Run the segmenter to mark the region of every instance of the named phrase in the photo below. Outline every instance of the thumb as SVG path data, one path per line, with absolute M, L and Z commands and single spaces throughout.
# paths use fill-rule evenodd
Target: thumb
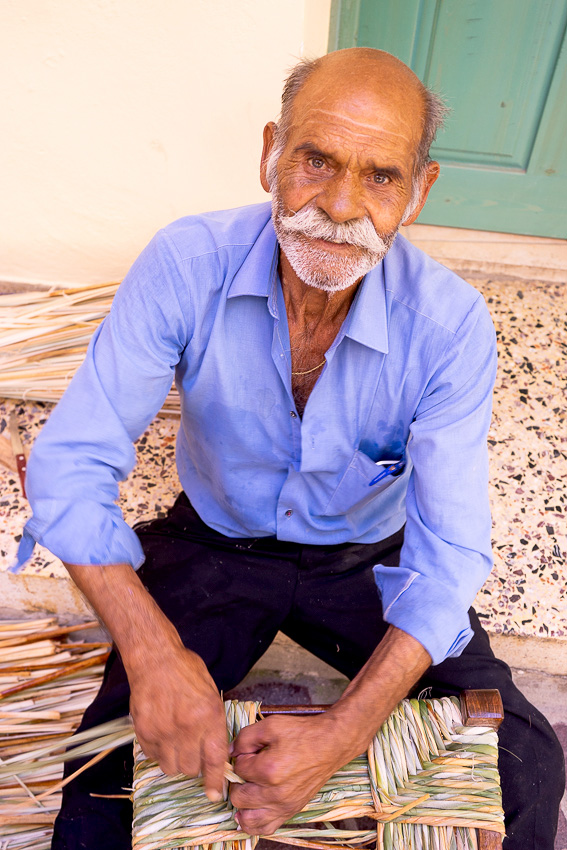
M 241 755 L 248 754 L 255 754 L 261 751 L 269 742 L 261 728 L 262 722 L 243 727 L 230 746 L 230 755 L 235 758 Z

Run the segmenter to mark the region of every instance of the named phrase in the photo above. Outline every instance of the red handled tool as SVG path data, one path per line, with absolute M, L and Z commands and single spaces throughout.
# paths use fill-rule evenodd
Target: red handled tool
M 9 418 L 9 428 L 10 432 L 12 449 L 15 456 L 18 473 L 24 498 L 26 498 L 25 480 L 27 463 L 22 442 L 19 432 L 17 420 L 15 415 L 11 414 Z

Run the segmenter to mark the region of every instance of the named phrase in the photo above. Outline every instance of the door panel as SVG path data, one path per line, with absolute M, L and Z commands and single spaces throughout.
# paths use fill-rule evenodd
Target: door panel
M 442 165 L 442 173 L 420 218 L 419 222 L 550 236 L 567 237 L 564 209 L 567 195 L 567 3 L 563 0 L 358 0 L 334 5 L 335 46 L 367 45 L 390 51 L 409 64 L 426 84 L 443 95 L 452 112 L 431 153 Z
M 516 27 L 514 38 L 510 29 L 511 8 L 495 5 L 486 16 L 482 11 L 483 2 L 471 3 L 467 15 L 462 15 L 463 3 L 458 0 L 438 1 L 435 26 L 430 34 L 422 33 L 421 40 L 429 46 L 426 62 L 416 69 L 426 84 L 434 89 L 441 88 L 449 103 L 455 105 L 461 120 L 449 120 L 443 143 L 436 146 L 436 153 L 447 160 L 526 169 L 539 125 L 558 57 L 567 11 L 565 4 L 537 8 L 522 28 Z M 466 115 L 457 106 L 464 96 L 466 103 Z M 510 92 L 506 99 L 502 99 L 502 92 Z M 475 121 L 475 116 L 482 116 L 482 122 Z

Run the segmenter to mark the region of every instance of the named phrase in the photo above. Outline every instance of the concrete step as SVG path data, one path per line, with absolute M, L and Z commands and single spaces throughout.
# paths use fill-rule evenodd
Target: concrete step
M 481 231 L 430 225 L 415 224 L 401 230 L 411 242 L 437 260 L 462 275 L 469 277 L 510 278 L 529 281 L 567 282 L 567 240 Z
M 46 612 L 54 614 L 70 622 L 78 622 L 91 618 L 92 614 L 91 610 L 75 585 L 69 578 L 46 575 L 37 575 L 27 572 L 16 574 L 0 571 L 0 599 L 8 603 L 9 609 L 13 612 L 21 612 L 21 617 L 34 615 L 38 612 Z

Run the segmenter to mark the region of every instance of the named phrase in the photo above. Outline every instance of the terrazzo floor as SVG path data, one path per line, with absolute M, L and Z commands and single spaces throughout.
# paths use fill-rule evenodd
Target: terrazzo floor
M 499 369 L 495 392 L 493 421 L 489 440 L 495 564 L 493 572 L 477 596 L 476 607 L 486 627 L 493 632 L 529 636 L 555 637 L 567 641 L 567 356 L 567 285 L 556 283 L 475 280 L 471 283 L 485 295 L 497 329 L 499 349 Z M 176 420 L 157 418 L 137 443 L 138 465 L 126 483 L 122 484 L 120 502 L 129 523 L 162 514 L 173 501 L 179 489 L 174 460 Z M 14 561 L 22 527 L 30 509 L 23 498 L 17 475 L 0 465 L 0 570 L 6 570 Z M 0 401 L 0 439 L 6 440 L 9 412 L 16 411 L 24 443 L 28 449 L 50 410 L 49 404 Z M 59 561 L 39 546 L 24 571 L 28 573 L 58 576 L 67 574 Z

